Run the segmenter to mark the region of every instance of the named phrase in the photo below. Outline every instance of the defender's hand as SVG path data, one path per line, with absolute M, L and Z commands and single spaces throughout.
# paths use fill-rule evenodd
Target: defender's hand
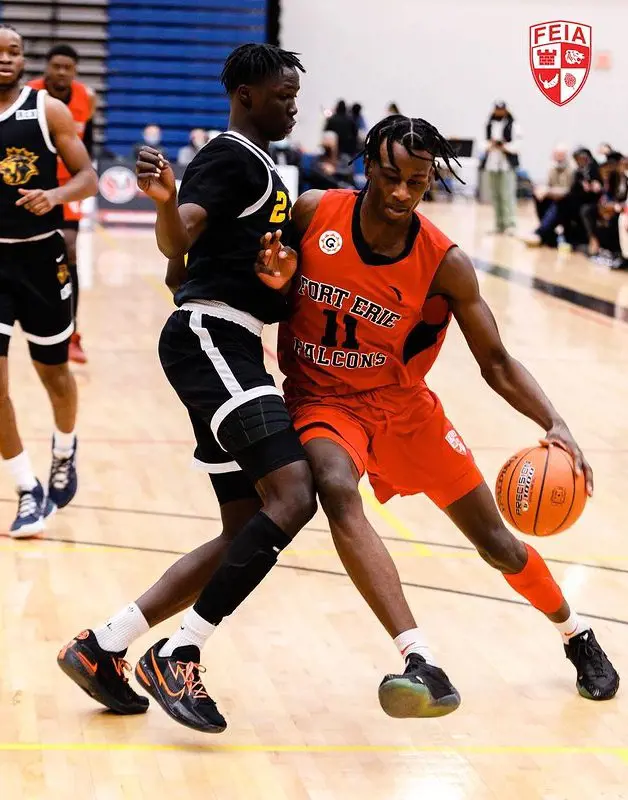
M 255 269 L 261 281 L 271 288 L 279 291 L 287 290 L 290 282 L 296 271 L 297 265 L 297 253 L 292 248 L 282 245 L 281 240 L 282 230 L 277 230 L 274 234 L 268 233 L 263 236 L 260 242 L 262 249 L 259 251 Z
M 30 212 L 38 216 L 40 216 L 50 212 L 53 208 L 59 204 L 58 195 L 54 189 L 49 190 L 37 189 L 31 190 L 19 189 L 18 192 L 23 196 L 14 204 L 17 206 L 24 206 Z
M 138 188 L 157 203 L 165 203 L 173 198 L 176 193 L 176 183 L 174 174 L 168 160 L 157 150 L 151 147 L 143 146 L 138 155 L 136 163 L 136 173 L 138 181 Z
M 592 496 L 594 487 L 592 469 L 584 457 L 581 450 L 564 422 L 560 422 L 555 424 L 547 433 L 545 438 L 540 441 L 541 445 L 548 446 L 555 445 L 561 448 L 570 454 L 574 460 L 575 470 L 577 475 L 584 473 L 586 485 L 586 489 L 588 496 Z

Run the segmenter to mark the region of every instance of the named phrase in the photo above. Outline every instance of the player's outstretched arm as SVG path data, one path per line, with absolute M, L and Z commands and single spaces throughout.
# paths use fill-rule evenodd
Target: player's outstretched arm
M 457 247 L 449 251 L 441 264 L 430 289 L 430 294 L 442 294 L 448 297 L 455 317 L 486 382 L 514 408 L 541 426 L 547 432 L 543 442 L 557 444 L 570 452 L 574 459 L 577 472 L 584 471 L 589 495 L 593 489 L 593 478 L 592 471 L 567 426 L 539 385 L 525 367 L 508 353 L 502 341 L 492 312 L 480 294 L 478 282 L 471 259 Z
M 50 135 L 59 155 L 73 177 L 63 186 L 48 190 L 40 189 L 28 190 L 20 189 L 19 193 L 23 196 L 15 203 L 25 208 L 36 215 L 46 214 L 57 205 L 74 201 L 79 201 L 96 194 L 98 186 L 97 176 L 86 149 L 77 134 L 75 124 L 70 112 L 65 104 L 55 98 L 45 96 L 45 113 Z

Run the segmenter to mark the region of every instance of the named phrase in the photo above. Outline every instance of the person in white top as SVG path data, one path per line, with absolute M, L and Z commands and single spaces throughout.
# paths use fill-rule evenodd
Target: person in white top
M 516 170 L 519 164 L 518 145 L 520 134 L 514 119 L 505 102 L 497 101 L 486 125 L 486 149 L 482 167 L 488 175 L 491 199 L 495 212 L 495 232 L 513 235 L 516 227 L 515 217 L 516 201 Z

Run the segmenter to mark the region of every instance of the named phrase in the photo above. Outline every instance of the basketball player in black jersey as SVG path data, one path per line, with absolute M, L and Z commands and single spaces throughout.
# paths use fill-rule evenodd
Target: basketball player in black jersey
M 44 530 L 44 517 L 71 501 L 77 489 L 75 424 L 77 407 L 76 384 L 67 364 L 69 339 L 73 329 L 72 308 L 72 286 L 64 240 L 60 232 L 63 221 L 62 204 L 94 195 L 97 189 L 97 178 L 66 105 L 42 92 L 20 85 L 25 65 L 21 35 L 9 26 L 0 26 L 0 453 L 19 493 L 18 513 L 9 531 L 14 538 L 27 537 Z M 8 386 L 8 351 L 15 322 L 20 324 L 27 340 L 33 364 L 50 398 L 56 427 L 52 441 L 53 455 L 47 495 L 34 473 L 19 436 Z M 72 176 L 65 186 L 59 188 L 57 181 L 57 152 Z
M 260 283 L 254 270 L 261 236 L 269 229 L 280 230 L 290 217 L 290 198 L 268 154 L 269 142 L 283 139 L 294 128 L 301 64 L 296 55 L 269 45 L 249 44 L 236 49 L 227 60 L 221 79 L 231 101 L 229 130 L 204 147 L 186 169 L 177 201 L 174 174 L 162 153 L 144 146 L 137 161 L 138 186 L 157 203 L 156 237 L 161 252 L 170 259 L 167 283 L 180 286 L 174 298 L 178 308 L 166 323 L 158 351 L 166 375 L 188 412 L 196 438 L 196 460 L 209 475 L 221 507 L 223 534 L 206 546 L 201 575 L 213 575 L 203 590 L 182 599 L 177 609 L 159 603 L 160 592 L 154 587 L 99 628 L 83 632 L 59 653 L 59 665 L 78 685 L 103 704 L 120 713 L 144 712 L 148 703 L 122 680 L 125 652 L 129 642 L 155 624 L 196 601 L 173 636 L 156 643 L 141 659 L 135 671 L 141 686 L 178 722 L 201 731 L 220 732 L 227 724 L 202 684 L 199 669 L 200 649 L 222 619 L 232 613 L 271 570 L 279 554 L 316 512 L 315 492 L 310 469 L 280 393 L 264 366 L 261 336 L 263 324 L 277 322 L 288 314 L 285 297 Z M 173 580 L 180 567 L 175 566 L 161 581 Z M 189 256 L 186 271 L 180 272 L 186 252 Z M 186 564 L 193 569 L 199 553 Z

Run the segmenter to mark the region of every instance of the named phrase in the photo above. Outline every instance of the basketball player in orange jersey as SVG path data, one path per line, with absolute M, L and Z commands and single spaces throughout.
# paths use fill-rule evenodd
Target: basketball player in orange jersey
M 30 81 L 28 85 L 36 89 L 45 89 L 49 94 L 65 103 L 68 107 L 75 122 L 78 136 L 82 140 L 89 154 L 92 155 L 92 119 L 95 111 L 96 97 L 94 92 L 91 88 L 76 80 L 77 68 L 79 57 L 75 49 L 68 44 L 57 44 L 50 49 L 47 55 L 47 65 L 43 77 Z M 87 359 L 81 343 L 81 336 L 76 326 L 79 295 L 79 287 L 76 244 L 81 217 L 80 202 L 64 203 L 63 212 L 63 230 L 69 261 L 69 268 L 73 285 L 75 330 L 71 338 L 69 350 L 69 360 L 79 363 L 86 363 Z M 60 187 L 69 181 L 71 176 L 63 162 L 59 158 L 58 167 L 58 180 Z
M 566 656 L 576 667 L 578 692 L 591 700 L 611 699 L 618 690 L 619 677 L 588 625 L 571 610 L 538 551 L 514 537 L 505 527 L 492 496 L 467 446 L 446 416 L 439 399 L 428 388 L 424 379 L 439 353 L 452 315 L 457 321 L 488 385 L 517 410 L 542 426 L 546 445 L 562 447 L 574 456 L 577 471 L 584 471 L 589 495 L 593 488 L 592 472 L 568 428 L 529 372 L 505 350 L 490 309 L 482 298 L 471 259 L 416 209 L 438 169 L 434 158 L 443 157 L 448 165 L 453 152 L 435 128 L 424 120 L 395 116 L 383 120 L 369 133 L 365 145 L 368 185 L 362 193 L 345 190 L 307 192 L 295 203 L 292 220 L 300 237 L 299 274 L 293 279 L 290 321 L 280 325 L 279 352 L 287 404 L 311 462 L 320 501 L 328 517 L 337 550 L 351 578 L 407 660 L 404 675 L 387 675 L 378 690 L 382 707 L 393 717 L 422 716 L 453 711 L 461 700 L 437 666 L 408 606 L 392 558 L 364 514 L 357 481 L 366 472 L 380 503 L 394 496 L 424 493 L 452 519 L 490 565 L 502 572 L 509 585 L 553 621 L 563 639 Z M 280 245 L 280 233 L 264 237 L 258 268 L 262 281 L 282 290 L 296 268 L 297 253 Z

